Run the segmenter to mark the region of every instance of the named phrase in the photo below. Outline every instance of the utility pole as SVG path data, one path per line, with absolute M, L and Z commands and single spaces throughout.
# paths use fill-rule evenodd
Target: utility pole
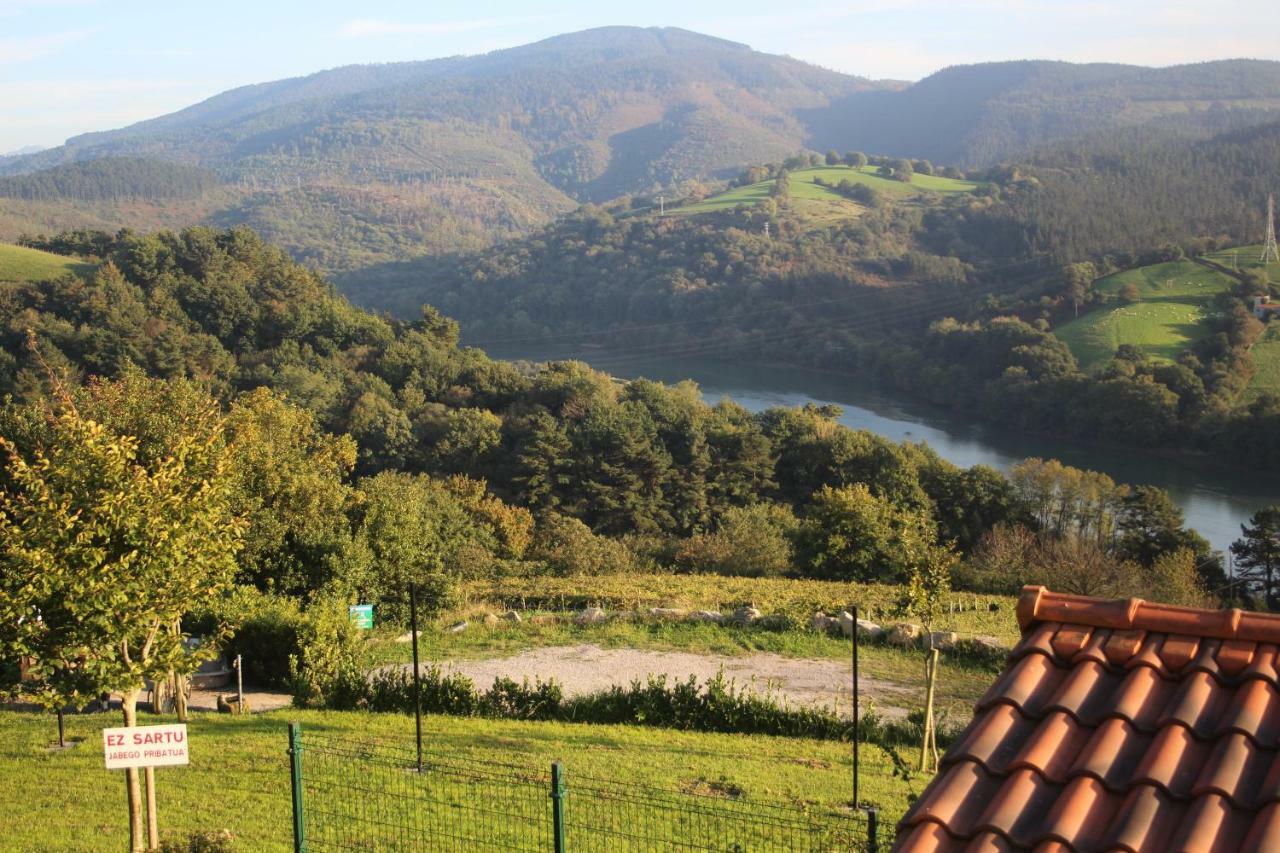
M 770 224 L 767 220 L 764 224 L 764 235 L 767 240 L 770 236 Z
M 665 197 L 661 195 L 658 198 L 660 209 L 660 216 L 665 216 Z
M 1277 248 L 1275 228 L 1274 195 L 1269 195 L 1267 206 L 1267 219 L 1264 243 L 1260 259 L 1262 263 L 1273 262 L 1280 262 L 1280 252 Z

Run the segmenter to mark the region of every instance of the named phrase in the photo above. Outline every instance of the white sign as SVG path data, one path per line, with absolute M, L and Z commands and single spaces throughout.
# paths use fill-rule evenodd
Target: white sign
M 185 723 L 153 726 L 108 728 L 103 730 L 105 765 L 107 769 L 121 769 L 133 767 L 184 765 L 189 763 L 187 728 Z

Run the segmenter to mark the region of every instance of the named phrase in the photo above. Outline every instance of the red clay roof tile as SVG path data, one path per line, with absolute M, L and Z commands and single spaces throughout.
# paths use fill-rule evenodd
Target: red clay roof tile
M 1280 616 L 1235 610 L 1213 611 L 1150 603 L 1140 600 L 1106 601 L 1028 587 L 1017 605 L 1024 637 L 1011 654 L 1005 670 L 977 705 L 974 720 L 943 758 L 939 774 L 900 823 L 896 849 L 907 851 L 1043 851 L 1057 853 L 1111 850 L 1202 852 L 1280 849 Z

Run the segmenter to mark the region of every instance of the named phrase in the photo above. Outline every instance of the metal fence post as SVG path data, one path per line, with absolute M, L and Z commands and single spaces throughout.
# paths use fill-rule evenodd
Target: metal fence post
M 419 629 L 417 615 L 417 605 L 416 586 L 413 582 L 408 587 L 410 604 L 413 676 L 412 680 L 414 695 L 415 729 L 416 749 L 416 768 L 419 773 L 423 771 L 422 741 L 421 694 L 419 652 Z
M 289 723 L 289 748 L 291 776 L 293 824 L 294 847 L 295 853 L 306 853 L 304 810 L 302 782 L 302 758 L 303 748 L 301 727 L 299 723 Z
M 870 807 L 867 811 L 868 849 L 869 853 L 878 853 L 878 810 Z
M 562 763 L 557 761 L 552 763 L 551 774 L 551 791 L 554 847 L 555 853 L 565 853 L 564 800 L 567 794 Z

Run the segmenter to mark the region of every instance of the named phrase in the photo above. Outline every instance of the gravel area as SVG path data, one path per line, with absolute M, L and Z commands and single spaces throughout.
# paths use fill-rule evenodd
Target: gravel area
M 627 686 L 635 679 L 644 680 L 651 675 L 666 675 L 669 680 L 684 680 L 693 675 L 703 682 L 721 671 L 739 685 L 763 693 L 768 692 L 792 705 L 833 706 L 844 716 L 850 714 L 850 664 L 842 661 L 789 658 L 766 652 L 735 656 L 627 649 L 606 649 L 592 644 L 535 648 L 507 657 L 478 660 L 440 661 L 442 670 L 460 673 L 472 679 L 481 689 L 489 686 L 499 675 L 518 680 L 555 679 L 569 695 L 594 692 L 615 685 Z M 859 681 L 862 699 L 874 699 L 878 713 L 885 718 L 904 718 L 908 706 L 919 700 L 899 686 L 863 675 Z

